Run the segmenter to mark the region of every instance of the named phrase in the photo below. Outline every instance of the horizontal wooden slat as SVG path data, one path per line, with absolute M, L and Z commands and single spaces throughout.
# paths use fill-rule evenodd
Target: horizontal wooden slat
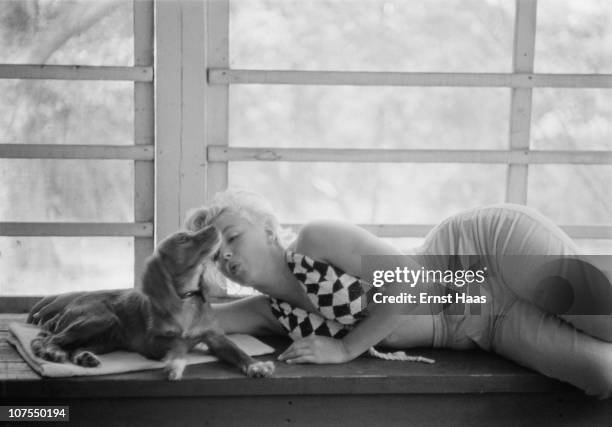
M 120 236 L 153 237 L 153 224 L 149 222 L 137 223 L 61 223 L 25 222 L 0 222 L 0 236 L 107 236 L 111 237 Z
M 208 161 L 213 162 L 242 161 L 278 161 L 301 162 L 372 162 L 417 163 L 490 163 L 513 164 L 612 164 L 612 151 L 541 151 L 519 150 L 435 150 L 395 149 L 330 149 L 322 148 L 302 149 L 298 148 L 246 147 L 229 147 L 217 145 L 208 146 Z
M 70 65 L 52 65 L 30 64 L 0 64 L 0 79 L 40 79 L 63 80 L 99 80 L 122 81 L 136 81 L 153 82 L 153 68 L 142 66 L 136 67 L 114 66 L 92 66 Z
M 152 223 L 52 223 L 0 222 L 0 236 L 125 236 L 152 237 Z M 423 237 L 433 228 L 435 224 L 358 224 L 379 237 Z M 585 226 L 569 225 L 562 225 L 561 228 L 574 238 L 595 239 L 612 239 L 612 225 Z M 297 231 L 303 224 L 290 223 L 283 225 Z
M 600 225 L 602 226 L 590 226 L 566 225 L 561 227 L 569 236 L 573 238 L 590 239 L 612 239 L 612 226 Z
M 8 331 L 8 325 L 13 322 L 21 322 L 26 320 L 26 316 L 22 314 L 14 314 L 18 312 L 13 312 L 10 314 L 5 314 L 4 312 L 0 312 L 0 337 L 4 337 L 2 334 Z
M 423 237 L 435 226 L 432 224 L 357 224 L 361 227 L 380 237 Z M 297 223 L 284 223 L 283 227 L 288 228 L 296 232 L 303 226 L 303 224 Z
M 414 86 L 487 87 L 509 87 L 522 88 L 545 87 L 572 88 L 612 88 L 612 74 L 545 74 L 523 73 L 444 73 L 398 72 L 311 71 L 275 70 L 250 70 L 210 69 L 208 75 L 209 83 L 219 85 L 242 84 L 281 84 L 304 85 L 346 85 L 369 86 Z
M 35 304 L 46 295 L 39 294 L 41 295 L 31 295 L 25 296 L 21 295 L 5 296 L 0 296 L 0 342 L 2 332 L 7 330 L 9 323 L 17 318 L 21 321 L 25 321 L 27 316 L 22 313 L 28 313 Z M 210 296 L 209 301 L 212 303 L 222 303 L 235 301 L 241 298 L 240 296 L 226 295 L 228 296 Z M 48 289 L 49 294 L 53 293 L 53 289 Z M 13 313 L 12 315 L 8 316 L 2 313 Z M 21 313 L 18 315 L 14 314 L 16 313 Z
M 380 237 L 388 238 L 419 237 L 424 237 L 436 225 L 432 224 L 358 224 L 363 228 Z M 571 238 L 592 239 L 612 239 L 612 225 L 590 226 L 562 225 L 561 227 Z M 304 224 L 292 223 L 287 223 L 282 225 L 295 231 L 299 230 Z
M 152 161 L 154 157 L 155 150 L 153 145 L 127 145 L 123 146 L 113 145 L 75 145 L 53 144 L 0 144 L 0 158 L 17 158 L 21 159 L 28 158 L 59 159 L 122 159 L 145 160 Z

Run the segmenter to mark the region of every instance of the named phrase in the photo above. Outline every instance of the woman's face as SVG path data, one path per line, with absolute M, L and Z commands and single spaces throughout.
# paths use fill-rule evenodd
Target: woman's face
M 265 230 L 263 226 L 256 225 L 239 215 L 231 212 L 223 212 L 211 222 L 222 234 L 221 246 L 216 259 L 218 267 L 225 276 L 236 283 L 248 286 L 255 286 L 259 283 L 263 273 L 270 264 L 274 246 L 270 237 L 270 233 Z

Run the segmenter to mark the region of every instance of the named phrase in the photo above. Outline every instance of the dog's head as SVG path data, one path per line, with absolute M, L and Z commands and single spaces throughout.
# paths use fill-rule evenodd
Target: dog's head
M 220 244 L 220 234 L 214 227 L 210 226 L 194 232 L 185 231 L 181 230 L 169 236 L 160 243 L 153 254 L 148 260 L 143 279 L 143 292 L 149 296 L 154 304 L 168 309 L 172 311 L 180 307 L 181 303 L 181 297 L 188 296 L 195 293 L 204 292 L 201 276 L 206 267 L 206 263 L 212 259 L 213 254 L 217 251 Z

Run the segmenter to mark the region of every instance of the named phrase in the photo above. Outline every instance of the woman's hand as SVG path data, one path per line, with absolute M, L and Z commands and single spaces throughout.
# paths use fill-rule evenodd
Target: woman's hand
M 317 364 L 338 363 L 343 363 L 352 360 L 347 350 L 344 345 L 343 341 L 332 338 L 313 335 L 296 341 L 287 348 L 277 359 L 289 363 L 313 363 Z

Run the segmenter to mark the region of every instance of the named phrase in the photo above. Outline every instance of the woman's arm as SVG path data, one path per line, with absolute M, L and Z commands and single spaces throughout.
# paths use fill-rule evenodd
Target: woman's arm
M 259 335 L 268 334 L 281 334 L 286 333 L 272 312 L 267 297 L 262 295 L 256 295 L 225 303 L 221 303 L 211 304 L 220 327 L 227 333 L 239 333 Z
M 402 256 L 402 262 L 410 264 L 409 268 L 419 269 L 419 265 L 412 259 L 403 255 L 398 249 L 360 227 L 346 223 L 334 221 L 317 221 L 304 226 L 297 239 L 296 250 L 315 259 L 326 261 L 340 268 L 350 275 L 361 276 L 361 256 L 366 255 L 381 255 Z M 370 303 L 368 317 L 360 322 L 343 340 L 335 340 L 313 337 L 295 343 L 282 354 L 280 359 L 293 363 L 309 362 L 314 363 L 337 363 L 352 360 L 389 335 L 398 324 L 400 313 L 407 313 L 404 304 L 382 304 Z M 407 290 L 399 286 L 380 287 L 380 291 L 388 295 L 395 295 Z

